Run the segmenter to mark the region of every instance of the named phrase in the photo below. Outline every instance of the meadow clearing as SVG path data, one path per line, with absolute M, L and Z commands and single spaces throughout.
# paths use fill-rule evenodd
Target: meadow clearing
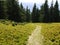
M 60 45 L 60 23 L 14 23 L 14 22 L 11 23 L 11 22 L 7 22 L 7 21 L 4 22 L 4 21 L 2 21 L 0 22 L 0 45 L 26 45 L 30 35 L 33 33 L 34 30 L 36 29 L 36 25 L 41 26 L 41 33 L 40 34 L 42 34 L 44 38 L 44 40 L 43 40 L 43 45 Z M 39 37 L 40 38 L 41 36 L 38 35 L 37 38 Z M 37 34 L 37 33 L 36 33 Z M 39 33 L 38 34 L 39 34 Z

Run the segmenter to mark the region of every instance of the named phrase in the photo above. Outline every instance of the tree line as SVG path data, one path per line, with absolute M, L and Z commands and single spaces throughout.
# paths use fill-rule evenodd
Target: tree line
M 54 22 L 60 22 L 59 18 L 60 19 L 59 11 L 59 7 L 58 0 L 56 0 L 55 5 L 53 5 L 53 0 L 52 0 L 51 5 L 49 8 L 48 1 L 49 0 L 45 0 L 45 3 L 41 5 L 43 6 L 39 7 L 42 9 L 40 9 L 36 7 L 36 3 L 34 4 L 32 12 L 30 10 L 27 5 L 26 9 L 24 8 L 22 3 L 19 5 L 18 1 L 14 0 L 6 0 L 4 1 L 0 1 L 0 19 L 11 20 L 11 21 L 20 22 L 34 22 L 32 23 L 39 22 L 47 23 Z

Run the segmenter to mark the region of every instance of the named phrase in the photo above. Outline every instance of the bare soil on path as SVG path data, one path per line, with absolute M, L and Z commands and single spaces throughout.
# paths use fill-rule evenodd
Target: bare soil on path
M 35 29 L 31 35 L 30 35 L 28 40 L 27 45 L 43 45 L 43 38 L 44 38 L 42 34 L 41 33 L 41 29 L 42 27 L 37 25 Z

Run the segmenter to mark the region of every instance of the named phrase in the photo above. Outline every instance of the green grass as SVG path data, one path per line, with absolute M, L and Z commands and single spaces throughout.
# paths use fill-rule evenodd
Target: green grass
M 27 40 L 29 36 L 35 28 L 36 27 L 32 24 L 28 24 L 20 25 L 22 24 L 18 25 L 18 23 L 16 26 L 12 26 L 12 24 L 7 25 L 5 24 L 0 23 L 0 45 L 26 45 Z
M 42 32 L 41 32 L 44 37 L 44 43 L 43 41 L 44 45 L 60 45 L 60 23 L 50 23 L 52 24 L 48 23 L 50 24 L 42 23 L 33 23 L 35 24 L 31 23 L 18 23 L 18 24 L 13 22 L 13 23 L 5 21 L 6 22 L 2 21 L 4 22 L 0 22 L 0 45 L 26 45 L 28 38 L 34 30 L 36 27 L 36 25 L 42 26 Z
M 60 45 L 60 23 L 54 23 L 50 24 L 43 24 L 42 27 L 42 33 L 44 37 L 44 45 Z

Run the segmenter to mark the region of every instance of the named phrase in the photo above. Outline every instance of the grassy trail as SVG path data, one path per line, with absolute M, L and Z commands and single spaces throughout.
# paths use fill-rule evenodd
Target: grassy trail
M 43 37 L 41 33 L 41 26 L 38 26 L 37 24 L 36 28 L 31 35 L 31 37 L 30 35 L 28 41 L 27 45 L 43 45 Z

